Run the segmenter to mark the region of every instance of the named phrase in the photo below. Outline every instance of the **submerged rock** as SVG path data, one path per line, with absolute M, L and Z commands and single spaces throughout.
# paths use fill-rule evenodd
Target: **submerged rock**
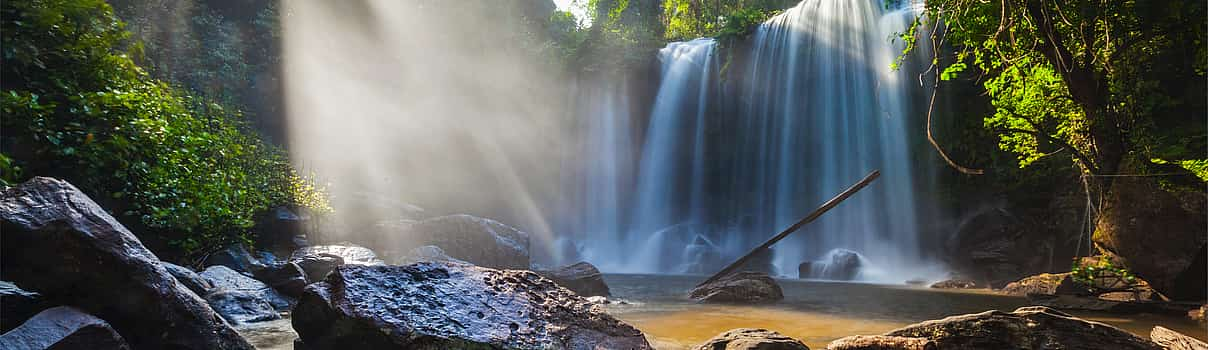
M 58 303 L 74 305 L 107 321 L 136 349 L 248 349 L 252 348 L 198 296 L 175 280 L 160 263 L 159 259 L 142 245 L 137 238 L 89 198 L 67 182 L 38 176 L 23 184 L 5 189 L 0 195 L 0 268 L 3 276 Z
M 1152 330 L 1150 334 L 1150 339 L 1167 350 L 1208 350 L 1208 343 L 1157 325 Z
M 166 262 L 161 262 L 161 265 L 181 284 L 198 295 L 206 295 L 214 287 L 211 283 L 192 270 L 188 268 Z
M 41 311 L 53 306 L 39 293 L 27 291 L 10 282 L 4 281 L 0 281 L 0 333 L 7 332 Z
M 704 302 L 743 303 L 764 303 L 775 302 L 783 299 L 783 293 L 779 285 L 769 276 L 765 273 L 746 271 L 726 275 L 713 282 L 697 287 L 690 292 L 689 297 Z
M 288 310 L 291 305 L 291 301 L 269 286 L 255 279 L 243 275 L 224 266 L 212 266 L 200 273 L 200 276 L 210 282 L 214 287 L 214 292 L 226 290 L 236 291 L 240 291 L 261 299 L 268 303 L 278 310 Z
M 934 341 L 924 338 L 876 335 L 874 336 L 850 336 L 833 341 L 827 345 L 827 350 L 933 350 L 938 349 Z
M 602 276 L 601 272 L 592 264 L 585 262 L 579 262 L 574 264 L 562 267 L 552 271 L 538 271 L 537 273 L 574 292 L 582 296 L 602 296 L 606 297 L 610 295 L 610 291 Z
M 290 261 L 296 261 L 304 258 L 308 256 L 336 256 L 342 259 L 342 264 L 365 265 L 382 265 L 384 263 L 373 250 L 348 242 L 341 242 L 341 243 L 329 245 L 321 245 L 305 247 L 296 250 L 291 254 Z
M 387 222 L 380 225 L 385 234 L 400 242 L 400 249 L 405 251 L 428 245 L 439 247 L 449 256 L 480 266 L 504 269 L 530 269 L 529 235 L 512 227 L 490 219 L 461 214 L 433 218 L 417 221 L 405 221 Z
M 404 266 L 339 266 L 325 281 L 309 285 L 293 313 L 293 326 L 308 349 L 363 349 L 404 348 L 414 349 L 487 348 L 527 349 L 534 348 L 577 349 L 650 349 L 642 332 L 606 314 L 602 308 L 532 272 L 512 270 L 497 270 L 461 264 L 427 262 Z
M 740 328 L 724 332 L 697 346 L 693 350 L 809 350 L 809 348 L 800 341 L 766 329 Z
M 926 338 L 934 341 L 940 350 L 953 349 L 1121 349 L 1156 350 L 1162 348 L 1153 342 L 1106 324 L 1079 319 L 1053 309 L 1039 306 L 1022 307 L 1010 313 L 998 311 L 989 311 L 981 313 L 953 316 L 938 320 L 926 321 L 885 333 L 891 336 Z
M 208 294 L 205 298 L 212 308 L 228 321 L 237 325 L 281 319 L 275 308 L 261 297 L 247 292 L 238 290 L 221 289 Z
M 11 331 L 0 336 L 0 349 L 13 350 L 76 349 L 111 350 L 122 349 L 130 349 L 129 345 L 107 322 L 73 307 L 60 306 L 43 311 Z

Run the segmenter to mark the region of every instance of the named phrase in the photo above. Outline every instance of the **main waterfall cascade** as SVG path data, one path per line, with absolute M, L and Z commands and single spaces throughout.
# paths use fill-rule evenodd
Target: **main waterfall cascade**
M 888 10 L 884 1 L 806 0 L 761 24 L 747 39 L 749 45 L 720 48 L 712 38 L 671 43 L 658 52 L 662 79 L 639 143 L 616 139 L 628 134 L 617 127 L 641 127 L 640 121 L 624 122 L 628 115 L 610 115 L 588 130 L 589 140 L 601 140 L 591 154 L 597 161 L 587 173 L 583 231 L 577 237 L 583 257 L 608 272 L 657 273 L 710 273 L 789 225 L 873 169 L 880 169 L 884 175 L 879 181 L 775 247 L 772 261 L 781 275 L 795 277 L 798 264 L 812 261 L 815 269 L 839 251 L 856 251 L 863 266 L 855 279 L 897 283 L 914 278 L 942 278 L 927 260 L 919 241 L 915 190 L 931 181 L 915 176 L 911 139 L 918 131 L 907 127 L 919 106 L 911 106 L 911 94 L 920 90 L 910 69 L 890 69 L 903 48 L 895 34 L 906 31 L 919 9 L 916 4 Z M 635 172 L 617 171 L 616 165 L 637 154 Z M 722 50 L 747 50 L 732 53 L 733 60 L 724 64 Z M 620 186 L 625 176 L 636 176 L 632 187 Z M 631 144 L 640 144 L 641 150 L 623 149 Z

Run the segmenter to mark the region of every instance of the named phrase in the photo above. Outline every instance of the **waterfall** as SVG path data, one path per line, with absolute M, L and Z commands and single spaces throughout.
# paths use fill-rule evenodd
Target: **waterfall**
M 882 178 L 817 221 L 774 247 L 773 264 L 787 275 L 802 263 L 830 259 L 836 249 L 853 252 L 862 258 L 857 279 L 898 283 L 914 278 L 937 278 L 920 247 L 916 190 L 930 179 L 916 178 L 915 163 L 919 160 L 911 145 L 923 131 L 916 127 L 921 106 L 912 105 L 912 94 L 922 90 L 914 83 L 914 68 L 890 69 L 903 47 L 895 34 L 906 31 L 920 8 L 910 5 L 891 8 L 883 1 L 806 0 L 761 24 L 742 44 L 720 49 L 712 38 L 670 43 L 659 52 L 661 79 L 640 147 L 633 200 L 629 205 L 628 222 L 609 228 L 611 234 L 585 237 L 584 249 L 605 271 L 680 273 L 718 265 L 718 261 L 682 261 L 703 256 L 728 262 L 788 226 L 875 168 L 882 171 Z M 720 50 L 735 50 L 730 59 Z M 592 190 L 613 190 L 605 185 Z

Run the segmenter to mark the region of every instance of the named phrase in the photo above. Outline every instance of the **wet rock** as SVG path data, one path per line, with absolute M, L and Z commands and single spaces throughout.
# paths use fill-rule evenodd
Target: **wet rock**
M 601 272 L 592 264 L 585 262 L 579 262 L 574 264 L 562 267 L 552 271 L 538 271 L 537 273 L 574 292 L 582 296 L 602 296 L 606 297 L 610 295 L 609 288 L 603 279 Z
M 79 190 L 63 181 L 38 176 L 23 184 L 5 189 L 0 195 L 0 268 L 2 275 L 23 287 L 40 293 L 55 303 L 74 305 L 107 321 L 136 349 L 251 349 L 250 345 L 232 329 L 197 295 L 178 283 L 136 237 Z
M 747 271 L 727 275 L 713 282 L 697 287 L 690 292 L 689 297 L 704 302 L 739 303 L 764 303 L 775 302 L 783 299 L 783 293 L 780 287 L 771 277 L 764 273 Z
M 268 265 L 255 273 L 255 277 L 277 291 L 281 294 L 295 299 L 300 296 L 308 281 L 302 268 L 295 263 L 290 262 Z
M 1208 260 L 1206 256 L 1208 252 L 1208 212 L 1208 197 L 1201 193 L 1174 194 L 1161 188 L 1156 181 L 1144 178 L 1119 178 L 1114 181 L 1098 218 L 1093 239 L 1097 246 L 1114 257 L 1123 266 L 1127 266 L 1132 272 L 1150 282 L 1157 291 L 1176 300 L 1203 300 L 1208 297 Z
M 1074 281 L 1070 273 L 1061 273 L 1055 274 L 1046 273 L 1027 277 L 1008 284 L 1000 291 L 1005 294 L 1019 296 L 1026 296 L 1030 294 L 1053 295 L 1063 294 L 1064 295 L 1087 295 L 1092 294 L 1088 288 L 1081 286 Z
M 407 265 L 422 262 L 448 262 L 466 264 L 470 263 L 448 256 L 441 248 L 430 245 L 414 248 L 403 256 L 395 260 L 393 265 Z
M 203 278 L 191 269 L 181 266 L 161 261 L 161 265 L 180 283 L 193 292 L 198 295 L 206 295 L 214 287 L 211 283 Z
M 244 291 L 221 289 L 208 294 L 205 298 L 212 308 L 230 323 L 237 325 L 280 319 L 279 315 L 274 307 L 262 298 Z
M 305 236 L 305 229 L 310 221 L 309 216 L 300 214 L 286 207 L 275 207 L 257 217 L 254 229 L 257 233 L 258 243 L 275 251 L 289 252 L 308 245 Z
M 843 249 L 834 249 L 828 253 L 824 259 L 806 264 L 799 265 L 799 276 L 805 276 L 803 278 L 810 278 L 834 280 L 852 280 L 857 276 L 862 266 L 862 259 L 860 255 L 854 251 Z
M 1156 350 L 1161 348 L 1157 344 L 1107 324 L 1083 320 L 1050 308 L 1038 306 L 1022 307 L 1010 313 L 998 311 L 989 311 L 981 313 L 953 316 L 938 320 L 927 321 L 888 332 L 889 336 L 926 338 L 934 341 L 940 350 L 955 349 L 1118 349 Z
M 1105 299 L 1105 296 L 1110 296 L 1111 292 L 1100 296 L 1029 294 L 1027 298 L 1031 304 L 1064 310 L 1098 311 L 1119 314 L 1147 313 L 1156 314 L 1182 315 L 1187 313 L 1191 306 L 1186 304 L 1174 303 L 1159 301 L 1138 301 Z
M 642 332 L 606 314 L 602 308 L 532 272 L 513 270 L 497 270 L 467 265 L 436 262 L 426 262 L 403 266 L 339 266 L 325 281 L 309 285 L 294 311 L 291 322 L 308 349 L 399 348 L 427 349 L 450 348 L 497 348 L 650 349 Z
M 296 255 L 289 260 L 300 267 L 306 276 L 306 280 L 309 282 L 321 281 L 333 270 L 338 266 L 344 264 L 343 258 L 337 255 L 325 253 L 318 253 L 316 254 Z
M 53 306 L 44 297 L 37 293 L 24 290 L 10 282 L 4 281 L 0 281 L 0 333 L 6 332 L 12 329 L 39 312 Z
M 683 256 L 684 266 L 680 268 L 680 272 L 688 274 L 712 274 L 722 269 L 726 263 L 723 258 L 720 250 L 714 243 L 703 236 L 697 235 L 691 244 L 684 249 Z
M 0 336 L 0 349 L 12 350 L 77 349 L 103 350 L 130 349 L 129 345 L 107 322 L 73 307 L 60 306 L 48 309 L 39 313 L 11 331 Z
M 1151 332 L 1150 339 L 1167 350 L 1208 350 L 1208 343 L 1157 325 Z
M 224 266 L 212 266 L 200 273 L 200 276 L 210 282 L 214 287 L 214 292 L 225 290 L 236 291 L 240 291 L 251 295 L 261 299 L 271 305 L 277 310 L 288 310 L 291 305 L 291 301 L 269 286 L 255 279 L 243 275 Z
M 724 332 L 697 346 L 693 350 L 810 350 L 807 346 L 798 340 L 783 335 L 777 332 L 764 329 L 740 328 Z
M 982 287 L 976 282 L 971 280 L 963 279 L 951 279 L 934 283 L 929 288 L 944 289 L 972 289 Z
M 380 227 L 385 234 L 396 239 L 401 244 L 398 248 L 403 252 L 422 246 L 430 245 L 440 247 L 448 256 L 480 266 L 504 269 L 528 269 L 530 265 L 529 244 L 529 234 L 493 220 L 462 214 L 432 218 L 419 221 L 398 221 L 381 223 Z
M 773 263 L 774 249 L 769 248 L 762 251 L 753 256 L 750 260 L 741 267 L 738 271 L 746 271 L 759 272 L 771 275 L 776 275 L 780 272 Z
M 241 244 L 231 244 L 207 257 L 204 262 L 204 266 L 224 266 L 241 273 L 250 276 L 256 271 L 266 266 L 255 257 Z
M 382 265 L 384 263 L 373 250 L 348 242 L 342 242 L 335 244 L 304 247 L 294 251 L 291 256 L 290 260 L 295 261 L 303 258 L 307 256 L 318 255 L 336 256 L 342 258 L 342 264 L 365 265 Z
M 908 337 L 886 336 L 881 335 L 867 336 L 857 335 L 859 336 L 850 336 L 833 341 L 827 345 L 827 350 L 934 350 L 937 348 L 935 342 L 925 338 Z
M 987 284 L 992 288 L 1001 288 L 1008 283 L 1028 275 L 1042 272 L 1051 267 L 1047 254 L 1038 254 L 1042 251 L 1047 252 L 1055 246 L 1054 233 L 1046 230 L 1053 225 L 1030 222 L 1038 216 L 1028 214 L 1017 216 L 1001 208 L 987 208 L 972 213 L 961 221 L 955 232 L 945 244 L 950 260 L 949 264 L 965 275 Z
M 807 261 L 799 264 L 798 269 L 798 278 L 803 279 L 811 278 L 812 273 L 813 269 L 813 261 Z

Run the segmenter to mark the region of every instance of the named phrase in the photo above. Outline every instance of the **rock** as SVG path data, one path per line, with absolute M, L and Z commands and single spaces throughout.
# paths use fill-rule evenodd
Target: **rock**
M 774 249 L 770 248 L 762 251 L 755 255 L 738 270 L 741 271 L 746 271 L 759 272 L 771 275 L 776 275 L 780 272 L 773 263 Z
M 13 330 L 0 336 L 0 349 L 13 350 L 31 350 L 58 349 L 62 350 L 81 349 L 107 350 L 114 349 L 130 349 L 129 345 L 107 322 L 73 307 L 60 306 L 48 309 L 39 313 Z
M 852 280 L 857 276 L 862 266 L 862 257 L 857 253 L 853 251 L 845 249 L 834 249 L 827 253 L 824 259 L 806 264 L 799 265 L 799 277 L 804 273 L 806 277 L 800 278 L 812 278 L 834 280 Z
M 210 282 L 214 287 L 214 292 L 225 290 L 238 291 L 244 292 L 261 299 L 271 305 L 277 310 L 288 310 L 291 305 L 291 301 L 279 293 L 271 287 L 255 279 L 243 275 L 225 266 L 216 265 L 209 267 L 200 273 L 200 276 Z
M 943 281 L 937 282 L 931 285 L 930 288 L 943 289 L 969 289 L 980 288 L 979 284 L 975 281 L 963 279 L 951 279 Z
M 1192 310 L 1187 313 L 1188 317 L 1194 321 L 1203 322 L 1208 321 L 1205 316 L 1208 316 L 1208 303 L 1198 308 Z
M 41 311 L 54 306 L 47 301 L 43 296 L 38 293 L 24 290 L 10 282 L 4 281 L 0 281 L 0 333 L 7 332 Z
M 783 294 L 779 285 L 767 274 L 758 272 L 743 271 L 726 275 L 713 282 L 698 287 L 692 290 L 689 296 L 702 302 L 745 303 L 764 303 L 775 302 L 783 299 Z
M 253 230 L 257 233 L 257 243 L 276 251 L 292 252 L 298 248 L 308 245 L 305 236 L 305 229 L 310 221 L 309 216 L 299 214 L 289 208 L 283 207 L 275 207 L 258 216 Z
M 1115 300 L 1105 299 L 1103 295 L 1097 296 L 1028 294 L 1028 300 L 1031 304 L 1064 310 L 1072 310 L 1095 311 L 1123 314 L 1144 313 L 1157 314 L 1182 315 L 1187 313 L 1191 306 L 1184 304 L 1159 301 L 1141 301 Z
M 813 261 L 806 261 L 799 264 L 798 269 L 798 279 L 804 279 L 811 278 L 812 273 L 813 269 Z
M 211 283 L 203 278 L 191 269 L 166 262 L 161 262 L 161 265 L 181 284 L 198 295 L 206 295 L 214 287 Z
M 934 350 L 937 348 L 935 342 L 925 338 L 908 337 L 886 336 L 881 335 L 867 336 L 858 335 L 843 338 L 833 341 L 827 345 L 827 350 Z
M 260 322 L 281 319 L 273 305 L 257 295 L 239 290 L 219 289 L 206 296 L 206 300 L 214 310 L 220 314 L 225 319 L 233 324 L 242 325 L 249 323 Z
M 344 264 L 343 258 L 337 255 L 324 253 L 318 253 L 291 257 L 291 262 L 299 266 L 305 274 L 307 282 L 314 282 L 323 280 L 327 275 L 338 266 Z
M 1208 343 L 1157 325 L 1151 332 L 1150 339 L 1167 350 L 1208 350 Z
M 304 247 L 294 251 L 291 256 L 290 261 L 295 261 L 311 255 L 328 255 L 340 257 L 343 261 L 342 264 L 367 265 L 381 265 L 385 263 L 370 249 L 348 242 L 342 242 L 331 245 L 321 245 Z M 321 278 L 313 281 L 321 280 Z
M 265 265 L 257 259 L 241 244 L 231 244 L 207 257 L 204 262 L 204 266 L 224 266 L 241 273 L 250 276 L 255 272 L 265 267 Z
M 1026 277 L 1015 282 L 1009 283 L 1000 291 L 1006 294 L 1018 296 L 1026 296 L 1030 294 L 1055 295 L 1061 294 L 1070 295 L 1088 295 L 1092 294 L 1089 289 L 1074 282 L 1070 273 L 1063 273 L 1055 274 L 1045 273 L 1037 275 Z
M 610 295 L 609 288 L 603 279 L 601 272 L 592 264 L 585 262 L 579 262 L 574 264 L 562 267 L 552 271 L 538 271 L 537 273 L 574 292 L 582 296 L 602 296 L 606 297 Z
M 682 273 L 691 274 L 711 274 L 721 270 L 727 264 L 723 259 L 720 249 L 711 241 L 702 235 L 697 235 L 691 244 L 684 248 L 683 257 L 684 265 L 679 269 Z
M 528 269 L 530 265 L 529 244 L 529 235 L 516 229 L 493 220 L 463 214 L 438 217 L 417 221 L 397 221 L 380 223 L 380 227 L 384 234 L 395 239 L 399 250 L 406 251 L 422 246 L 431 245 L 439 247 L 450 256 L 480 266 L 504 269 Z
M 413 249 L 403 256 L 395 260 L 393 265 L 407 265 L 420 262 L 448 262 L 474 265 L 467 262 L 448 256 L 440 247 L 429 245 L 418 247 Z
M 694 350 L 809 350 L 809 348 L 800 341 L 766 329 L 739 328 L 724 332 L 695 347 Z
M 1043 272 L 1051 267 L 1048 253 L 1057 245 L 1055 232 L 1044 231 L 1057 223 L 1036 223 L 1029 221 L 1044 215 L 1032 215 L 1028 213 L 1018 216 L 1000 208 L 987 208 L 972 213 L 962 219 L 953 235 L 945 244 L 950 260 L 949 265 L 957 269 L 962 275 L 987 284 L 990 288 L 1001 288 L 1008 283 L 1028 275 Z
M 386 348 L 429 349 L 462 348 L 651 349 L 641 332 L 607 314 L 602 308 L 530 271 L 498 270 L 468 265 L 437 262 L 425 262 L 404 266 L 340 266 L 322 282 L 311 284 L 293 312 L 292 324 L 308 349 L 382 349 Z
M 891 336 L 926 338 L 935 342 L 938 349 L 1099 349 L 1133 349 L 1156 350 L 1160 348 L 1157 344 L 1107 324 L 1083 320 L 1049 308 L 1038 306 L 1021 307 L 1010 313 L 995 311 L 947 317 L 943 319 L 927 321 L 891 331 L 885 334 Z
M 136 349 L 253 349 L 250 345 L 213 311 L 203 299 L 176 282 L 153 253 L 146 249 L 135 236 L 75 187 L 63 181 L 38 176 L 23 184 L 5 189 L 0 198 L 0 274 L 23 287 L 40 293 L 56 303 L 73 305 L 107 321 Z
M 255 273 L 255 277 L 277 291 L 281 294 L 295 299 L 300 296 L 308 281 L 304 272 L 300 266 L 293 262 L 288 262 L 269 265 Z

